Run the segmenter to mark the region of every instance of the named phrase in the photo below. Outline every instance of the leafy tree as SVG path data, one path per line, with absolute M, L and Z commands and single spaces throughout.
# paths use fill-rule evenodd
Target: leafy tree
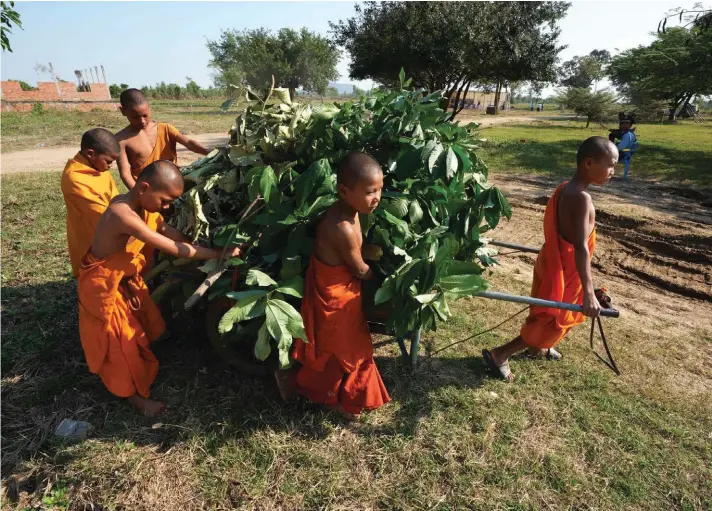
M 557 102 L 575 111 L 577 115 L 582 115 L 587 117 L 587 128 L 592 120 L 599 120 L 615 111 L 616 106 L 615 101 L 615 97 L 612 93 L 605 89 L 599 91 L 593 92 L 588 88 L 572 88 L 566 90 L 563 94 L 556 98 Z
M 674 27 L 658 34 L 656 39 L 648 46 L 641 46 L 625 51 L 612 59 L 608 72 L 612 82 L 633 104 L 643 101 L 667 101 L 670 110 L 669 119 L 673 120 L 678 110 L 685 107 L 695 96 L 712 94 L 712 30 L 689 29 L 678 27 Z
M 186 77 L 187 83 L 185 89 L 185 95 L 192 98 L 199 98 L 203 97 L 203 92 L 200 86 L 190 77 Z
M 346 49 L 351 58 L 350 77 L 356 79 L 370 79 L 388 86 L 394 85 L 393 78 L 403 66 L 413 81 L 413 85 L 430 91 L 445 90 L 446 96 L 455 99 L 454 105 L 460 105 L 459 98 L 474 84 L 493 83 L 497 96 L 508 82 L 526 80 L 553 80 L 555 73 L 554 65 L 558 52 L 563 48 L 555 46 L 559 31 L 555 22 L 564 15 L 569 4 L 561 2 L 366 2 L 364 7 L 357 5 L 355 17 L 330 24 L 335 42 Z
M 272 76 L 276 86 L 288 88 L 293 99 L 298 88 L 321 93 L 325 93 L 329 81 L 337 79 L 339 75 L 336 68 L 340 54 L 339 50 L 327 39 L 304 28 L 299 31 L 288 29 L 281 29 L 276 35 L 265 29 L 245 30 L 246 31 L 224 30 L 218 40 L 208 42 L 208 48 L 212 56 L 210 65 L 217 70 L 215 85 L 222 87 L 247 84 L 252 88 L 268 92 L 272 85 Z
M 115 84 L 111 84 L 109 87 L 110 96 L 113 98 L 119 98 L 120 94 L 124 91 L 129 88 L 129 84 L 122 83 L 119 85 Z
M 337 97 L 339 96 L 339 92 L 337 88 L 335 87 L 327 87 L 325 95 L 328 97 Z
M 566 87 L 583 88 L 589 88 L 593 84 L 598 82 L 605 76 L 606 66 L 611 61 L 611 54 L 606 50 L 593 50 L 590 54 L 582 57 L 576 56 L 572 59 L 564 62 L 559 70 L 559 80 L 560 84 Z
M 8 34 L 12 33 L 11 29 L 13 24 L 22 30 L 22 25 L 19 13 L 14 8 L 14 1 L 6 2 L 2 2 L 0 2 L 0 45 L 3 51 L 13 51 L 10 44 Z

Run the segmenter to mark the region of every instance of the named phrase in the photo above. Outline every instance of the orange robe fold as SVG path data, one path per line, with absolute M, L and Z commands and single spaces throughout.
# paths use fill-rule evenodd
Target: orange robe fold
M 297 338 L 292 354 L 293 358 L 302 364 L 296 375 L 296 385 L 299 392 L 310 400 L 332 406 L 339 403 L 347 412 L 357 414 L 364 410 L 376 409 L 391 400 L 374 362 L 371 337 L 363 310 L 361 296 L 361 281 L 353 276 L 345 265 L 329 266 L 312 256 L 305 280 L 305 289 L 301 312 L 309 344 Z
M 542 299 L 582 305 L 583 300 L 583 287 L 576 267 L 574 247 L 559 234 L 557 218 L 557 207 L 560 192 L 565 182 L 556 190 L 547 204 L 544 217 L 544 228 L 545 242 L 538 255 L 535 265 L 531 296 Z M 543 349 L 551 348 L 561 341 L 573 327 L 585 321 L 585 316 L 581 313 L 542 307 L 533 306 L 519 334 L 528 346 Z M 596 233 L 594 228 L 588 240 L 589 253 L 592 257 L 596 242 Z
M 82 256 L 88 251 L 94 237 L 99 219 L 108 206 L 112 198 L 118 193 L 113 177 L 109 171 L 100 172 L 89 166 L 89 161 L 78 152 L 73 158 L 67 161 L 61 179 L 61 187 L 67 210 L 66 226 L 69 254 L 73 275 L 78 278 Z
M 158 123 L 156 143 L 151 153 L 145 161 L 140 165 L 135 165 L 132 161 L 131 166 L 131 173 L 134 179 L 138 177 L 144 168 L 150 164 L 158 160 L 168 160 L 177 165 L 177 159 L 176 138 L 179 132 L 175 127 L 167 123 Z
M 100 261 L 89 250 L 82 260 L 78 283 L 79 307 L 79 327 L 81 342 L 89 369 L 93 374 L 98 374 L 109 391 L 115 395 L 124 398 L 137 394 L 148 399 L 150 395 L 150 389 L 158 370 L 158 362 L 148 345 L 165 332 L 166 325 L 140 274 L 146 263 L 142 251 L 145 243 L 132 239 L 124 251 L 114 253 Z M 149 223 L 153 214 L 147 214 L 145 220 Z

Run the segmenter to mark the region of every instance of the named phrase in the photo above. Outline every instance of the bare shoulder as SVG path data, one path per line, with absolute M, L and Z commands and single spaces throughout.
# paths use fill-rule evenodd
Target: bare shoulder
M 319 226 L 319 238 L 329 245 L 336 246 L 340 246 L 349 245 L 356 241 L 355 228 L 352 221 L 343 218 L 339 215 L 329 211 L 322 221 Z
M 589 209 L 592 205 L 592 200 L 590 195 L 587 191 L 575 189 L 572 187 L 565 187 L 562 191 L 560 202 L 560 210 L 569 210 L 580 211 L 584 209 Z
M 141 218 L 136 213 L 125 201 L 120 195 L 112 200 L 106 210 L 105 215 L 107 222 L 114 224 L 124 224 L 131 223 Z
M 118 132 L 114 135 L 117 140 L 121 144 L 125 144 L 127 141 L 136 136 L 136 134 L 133 129 L 129 126 L 128 126 Z

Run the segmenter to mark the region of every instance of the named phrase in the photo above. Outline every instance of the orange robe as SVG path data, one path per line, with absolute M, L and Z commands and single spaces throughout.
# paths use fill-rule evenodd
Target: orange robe
M 150 388 L 158 370 L 158 362 L 148 344 L 165 333 L 166 325 L 140 274 L 146 263 L 142 251 L 145 243 L 132 238 L 123 251 L 114 253 L 100 261 L 89 250 L 82 260 L 78 281 L 80 338 L 90 372 L 99 375 L 109 391 L 119 397 L 126 398 L 137 394 L 148 399 L 150 395 Z M 160 222 L 160 214 L 146 214 L 145 221 L 153 230 Z
M 172 124 L 158 122 L 156 143 L 151 153 L 142 165 L 136 165 L 131 161 L 131 173 L 134 179 L 138 177 L 144 168 L 150 164 L 158 160 L 168 160 L 177 165 L 177 159 L 176 138 L 179 132 Z
M 67 210 L 66 226 L 69 254 L 73 275 L 78 278 L 81 259 L 91 245 L 99 219 L 108 206 L 112 198 L 118 194 L 113 177 L 109 171 L 100 172 L 89 166 L 89 162 L 80 152 L 67 162 L 61 178 L 61 187 Z
M 372 341 L 361 302 L 361 281 L 353 276 L 345 265 L 329 266 L 312 256 L 305 280 L 305 289 L 301 312 L 309 344 L 299 339 L 295 340 L 292 356 L 303 365 L 296 374 L 296 385 L 299 392 L 310 400 L 332 406 L 340 403 L 347 412 L 357 414 L 364 410 L 376 409 L 391 400 L 374 363 Z
M 582 305 L 583 300 L 583 287 L 576 267 L 574 247 L 559 234 L 557 218 L 557 205 L 560 192 L 565 182 L 556 189 L 546 207 L 544 221 L 545 242 L 538 255 L 535 265 L 531 296 L 542 299 Z M 576 325 L 585 321 L 585 316 L 581 313 L 542 307 L 532 306 L 520 334 L 524 342 L 531 347 L 546 349 L 553 347 Z M 596 233 L 594 228 L 588 240 L 589 253 L 593 254 L 596 241 Z

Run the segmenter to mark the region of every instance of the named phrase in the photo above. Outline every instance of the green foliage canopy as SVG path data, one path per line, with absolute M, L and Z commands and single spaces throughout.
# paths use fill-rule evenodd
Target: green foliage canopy
M 497 225 L 501 216 L 511 216 L 511 208 L 502 194 L 487 182 L 487 168 L 479 157 L 474 124 L 464 127 L 451 122 L 440 106 L 444 93 L 411 90 L 402 70 L 395 90 L 378 90 L 357 100 L 338 104 L 293 104 L 286 89 L 276 89 L 268 101 L 252 103 L 236 118 L 229 145 L 182 170 L 191 187 L 179 201 L 173 225 L 194 237 L 224 248 L 250 240 L 257 240 L 241 258 L 228 263 L 240 273 L 221 276 L 210 290 L 209 300 L 227 296 L 235 303 L 220 321 L 220 332 L 248 331 L 257 342 L 253 352 L 261 361 L 276 351 L 281 364 L 286 366 L 292 337 L 303 335 L 298 309 L 304 274 L 314 245 L 315 225 L 329 206 L 337 199 L 335 170 L 348 151 L 366 151 L 379 161 L 385 174 L 382 203 L 374 213 L 360 218 L 365 242 L 379 246 L 384 255 L 370 266 L 381 276 L 371 299 L 372 305 L 399 312 L 391 315 L 387 325 L 399 336 L 418 328 L 433 329 L 450 316 L 448 302 L 486 289 L 483 269 L 492 263 L 493 252 L 480 236 Z M 211 262 L 201 268 L 208 274 L 216 268 Z
M 22 25 L 19 13 L 14 8 L 15 1 L 5 2 L 0 2 L 0 46 L 3 51 L 13 51 L 10 44 L 9 36 L 12 32 L 12 24 L 22 29 Z
M 697 95 L 712 95 L 712 30 L 688 29 L 680 27 L 674 27 L 656 35 L 656 40 L 649 45 L 633 48 L 613 57 L 608 72 L 612 82 L 633 104 L 640 104 L 651 101 L 666 101 L 670 110 L 670 119 L 674 119 L 675 113 Z
M 564 16 L 569 4 L 561 2 L 366 2 L 364 6 L 357 5 L 355 17 L 330 24 L 335 42 L 346 49 L 351 58 L 350 77 L 356 79 L 369 79 L 391 86 L 397 71 L 403 66 L 412 77 L 414 85 L 431 91 L 444 90 L 447 97 L 453 97 L 477 83 L 495 83 L 496 93 L 508 82 L 526 80 L 553 81 L 555 75 L 555 64 L 558 53 L 564 48 L 557 45 L 559 31 L 556 22 Z
M 330 80 L 336 80 L 339 76 L 336 67 L 340 54 L 339 50 L 327 39 L 304 28 L 298 31 L 285 28 L 274 34 L 263 28 L 240 31 L 234 30 L 223 30 L 218 40 L 208 41 L 207 45 L 212 57 L 210 65 L 216 69 L 215 82 L 217 86 L 225 88 L 231 86 L 248 85 L 254 89 L 266 92 L 271 88 L 273 76 L 276 86 L 288 89 L 293 100 L 297 88 L 324 94 Z

